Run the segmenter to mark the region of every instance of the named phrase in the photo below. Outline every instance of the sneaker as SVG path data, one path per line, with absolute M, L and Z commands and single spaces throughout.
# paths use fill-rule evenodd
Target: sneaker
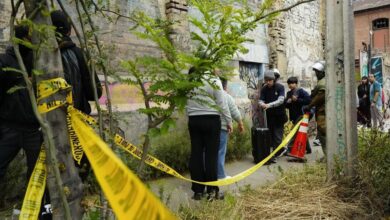
M 194 200 L 200 200 L 204 197 L 204 193 L 194 193 L 193 197 L 191 198 Z
M 319 140 L 320 139 L 315 139 L 313 142 L 314 146 L 321 146 L 321 144 Z
M 282 148 L 284 149 L 280 151 L 282 152 L 276 157 L 280 158 L 279 157 L 287 156 L 288 154 L 288 149 L 286 148 Z
M 218 179 L 221 180 L 232 178 L 231 176 L 226 176 L 223 178 Z
M 265 165 L 270 165 L 277 162 L 276 161 L 274 158 L 272 158 L 266 162 Z
M 219 200 L 224 200 L 224 193 L 222 192 L 217 191 L 213 191 L 213 192 L 208 193 L 207 198 L 208 201 Z

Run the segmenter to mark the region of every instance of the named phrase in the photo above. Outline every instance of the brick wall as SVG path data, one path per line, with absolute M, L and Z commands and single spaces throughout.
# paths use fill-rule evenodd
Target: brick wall
M 354 23 L 355 27 L 355 59 L 359 59 L 359 50 L 364 49 L 362 43 L 364 42 L 368 45 L 370 41 L 370 37 L 369 32 L 372 27 L 372 23 L 375 19 L 382 18 L 386 18 L 390 19 L 390 5 L 389 7 L 380 9 L 367 11 L 363 12 L 359 12 L 355 13 L 355 19 Z M 390 29 L 381 29 L 383 30 L 373 31 L 373 55 L 377 52 L 381 52 L 385 50 L 385 45 L 387 46 L 386 50 L 389 50 L 390 42 L 389 38 L 390 34 Z

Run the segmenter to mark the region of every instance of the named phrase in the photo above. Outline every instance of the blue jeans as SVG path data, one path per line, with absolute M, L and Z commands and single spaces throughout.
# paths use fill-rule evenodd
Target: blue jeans
M 221 130 L 220 137 L 220 143 L 218 151 L 218 162 L 217 175 L 218 179 L 222 179 L 226 177 L 225 170 L 224 171 L 225 158 L 227 146 L 228 136 L 229 136 L 227 131 L 225 130 Z

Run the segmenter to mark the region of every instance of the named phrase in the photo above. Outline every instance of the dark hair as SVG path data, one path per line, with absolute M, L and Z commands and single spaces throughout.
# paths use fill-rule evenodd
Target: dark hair
M 16 25 L 15 28 L 15 37 L 21 39 L 22 39 L 29 36 L 29 27 L 26 25 Z
M 367 76 L 363 76 L 361 79 L 363 80 L 367 80 L 369 78 Z
M 287 81 L 287 84 L 294 84 L 292 83 L 298 84 L 298 78 L 293 76 L 294 77 L 289 77 Z
M 53 25 L 54 26 L 56 27 L 56 31 L 61 34 L 63 35 L 67 35 L 70 32 L 71 28 L 71 24 L 70 19 L 64 12 L 60 10 L 56 10 L 51 13 L 51 18 Z

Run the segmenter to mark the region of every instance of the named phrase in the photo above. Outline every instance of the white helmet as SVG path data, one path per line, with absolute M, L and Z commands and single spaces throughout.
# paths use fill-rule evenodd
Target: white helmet
M 279 74 L 280 76 L 280 73 L 278 69 L 275 68 L 271 70 L 275 73 L 273 74 Z
M 316 70 L 320 72 L 325 72 L 325 63 L 326 65 L 325 61 L 319 61 L 315 63 L 312 67 L 313 70 Z

